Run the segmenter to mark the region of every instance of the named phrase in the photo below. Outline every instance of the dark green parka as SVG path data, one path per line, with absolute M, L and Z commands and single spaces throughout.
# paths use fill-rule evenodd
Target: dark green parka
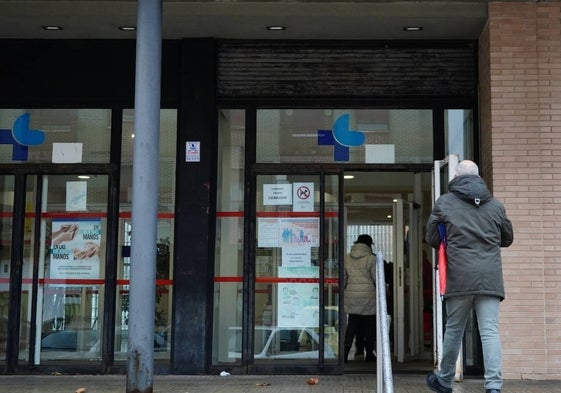
M 502 203 L 492 197 L 483 179 L 476 175 L 463 175 L 455 178 L 449 182 L 449 192 L 439 197 L 427 222 L 425 239 L 434 249 L 440 246 L 439 223 L 444 223 L 446 228 L 447 252 L 447 280 L 445 298 L 454 296 L 481 295 L 496 296 L 502 300 L 505 298 L 500 247 L 509 247 L 513 241 L 513 228 Z

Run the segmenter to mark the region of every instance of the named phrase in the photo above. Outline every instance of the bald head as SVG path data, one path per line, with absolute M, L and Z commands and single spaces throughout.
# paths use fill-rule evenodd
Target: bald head
M 456 167 L 456 176 L 469 175 L 475 175 L 479 176 L 479 169 L 477 165 L 473 161 L 467 160 L 461 160 Z

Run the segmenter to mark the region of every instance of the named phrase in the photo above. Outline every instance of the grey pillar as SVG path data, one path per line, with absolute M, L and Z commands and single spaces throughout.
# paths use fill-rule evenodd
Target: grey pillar
M 132 227 L 131 250 L 131 272 L 129 298 L 128 338 L 127 393 L 151 393 L 153 389 L 153 369 L 155 296 L 157 225 L 157 207 L 159 186 L 158 175 L 161 74 L 161 38 L 162 0 L 138 0 L 136 55 L 135 106 L 134 120 L 135 134 L 133 156 L 132 189 Z

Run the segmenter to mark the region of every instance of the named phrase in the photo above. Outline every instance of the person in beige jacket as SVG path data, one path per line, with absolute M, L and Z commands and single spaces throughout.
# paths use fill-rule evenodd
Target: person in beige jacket
M 345 335 L 345 340 L 344 344 L 345 348 L 344 359 L 347 362 L 352 343 L 357 331 L 364 333 L 366 354 L 365 361 L 375 361 L 374 349 L 376 318 L 376 260 L 375 255 L 372 251 L 373 240 L 368 234 L 361 234 L 357 239 L 353 245 L 350 252 L 346 257 L 344 266 L 345 274 L 344 303 L 345 313 L 349 315 Z

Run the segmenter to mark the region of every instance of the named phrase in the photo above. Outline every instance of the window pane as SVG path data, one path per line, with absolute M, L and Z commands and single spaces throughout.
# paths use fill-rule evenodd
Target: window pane
M 53 162 L 90 163 L 109 163 L 111 120 L 111 111 L 106 109 L 2 109 L 0 113 L 0 163 L 49 163 Z
M 159 166 L 157 239 L 156 276 L 156 308 L 154 312 L 155 329 L 154 334 L 154 359 L 160 359 L 169 360 L 171 344 L 171 314 L 172 310 L 173 270 L 175 192 L 175 179 L 177 136 L 177 111 L 173 109 L 162 109 L 160 113 Z M 131 238 L 134 231 L 131 224 L 132 178 L 132 169 L 134 134 L 134 110 L 123 110 L 121 165 L 120 209 L 119 218 L 119 255 L 115 337 L 115 360 L 119 362 L 127 361 L 128 314 L 130 273 L 130 256 Z
M 473 114 L 472 110 L 455 109 L 457 110 L 445 110 L 445 155 L 456 154 L 458 155 L 460 160 L 467 159 L 474 159 L 473 138 Z
M 0 252 L 0 362 L 5 363 L 7 339 L 9 300 L 9 284 L 12 237 L 12 222 L 14 202 L 14 176 L 1 176 L 0 179 L 0 239 L 1 243 Z
M 295 109 L 257 110 L 257 163 L 330 163 L 335 162 L 348 163 L 431 163 L 433 159 L 433 130 L 431 110 L 393 110 L 325 109 L 321 110 Z
M 212 354 L 213 364 L 230 363 L 239 363 L 241 359 L 242 338 L 243 286 L 243 260 L 244 170 L 245 111 L 241 110 L 221 110 L 219 118 L 218 152 L 216 237 L 214 301 L 213 338 Z

